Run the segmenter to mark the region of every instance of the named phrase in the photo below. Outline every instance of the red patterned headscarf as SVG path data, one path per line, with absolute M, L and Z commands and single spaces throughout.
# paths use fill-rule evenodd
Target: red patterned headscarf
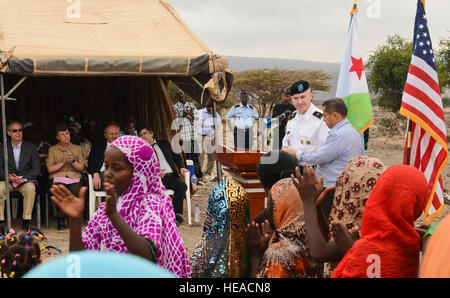
M 422 213 L 426 204 L 430 191 L 424 174 L 414 167 L 403 165 L 397 165 L 389 168 L 382 174 L 368 199 L 363 212 L 361 227 L 361 237 L 346 254 L 331 277 L 340 277 L 361 278 L 370 277 L 393 278 L 410 278 L 417 277 L 419 267 L 420 247 L 420 237 L 414 228 L 414 222 Z

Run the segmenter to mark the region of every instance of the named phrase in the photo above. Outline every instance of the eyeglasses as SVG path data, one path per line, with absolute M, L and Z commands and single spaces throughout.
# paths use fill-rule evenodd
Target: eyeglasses
M 24 130 L 22 129 L 9 129 L 9 131 L 13 133 L 21 132 Z

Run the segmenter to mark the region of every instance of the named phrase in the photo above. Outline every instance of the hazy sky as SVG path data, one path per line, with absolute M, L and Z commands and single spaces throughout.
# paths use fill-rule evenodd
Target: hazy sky
M 255 57 L 288 58 L 332 62 L 341 62 L 344 50 L 353 0 L 167 0 L 191 28 L 208 46 L 213 52 L 224 55 Z M 405 38 L 412 39 L 417 0 L 359 0 L 358 37 L 365 62 L 370 52 L 376 50 L 377 46 L 385 42 L 388 35 L 397 33 Z M 426 0 L 426 8 L 427 18 L 434 49 L 436 49 L 440 38 L 450 38 L 450 0 Z

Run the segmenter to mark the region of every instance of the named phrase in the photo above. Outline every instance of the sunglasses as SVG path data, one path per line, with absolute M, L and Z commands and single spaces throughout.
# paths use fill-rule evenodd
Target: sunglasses
M 13 133 L 21 132 L 24 130 L 22 129 L 9 129 L 9 131 Z

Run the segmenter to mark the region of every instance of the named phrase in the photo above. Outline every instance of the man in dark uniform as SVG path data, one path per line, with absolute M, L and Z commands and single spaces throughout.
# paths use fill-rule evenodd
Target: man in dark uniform
M 275 105 L 272 115 L 272 119 L 282 114 L 287 111 L 289 111 L 293 112 L 297 109 L 289 102 L 291 101 L 290 90 L 286 89 L 284 92 L 283 96 L 282 101 L 281 103 Z M 278 128 L 275 131 L 274 137 L 272 143 L 277 146 L 272 149 L 276 149 L 281 150 L 282 146 L 282 142 L 285 135 L 285 131 L 288 120 L 289 121 L 290 117 L 285 117 L 281 120 L 280 120 Z M 275 141 L 278 137 L 278 143 L 277 145 Z

